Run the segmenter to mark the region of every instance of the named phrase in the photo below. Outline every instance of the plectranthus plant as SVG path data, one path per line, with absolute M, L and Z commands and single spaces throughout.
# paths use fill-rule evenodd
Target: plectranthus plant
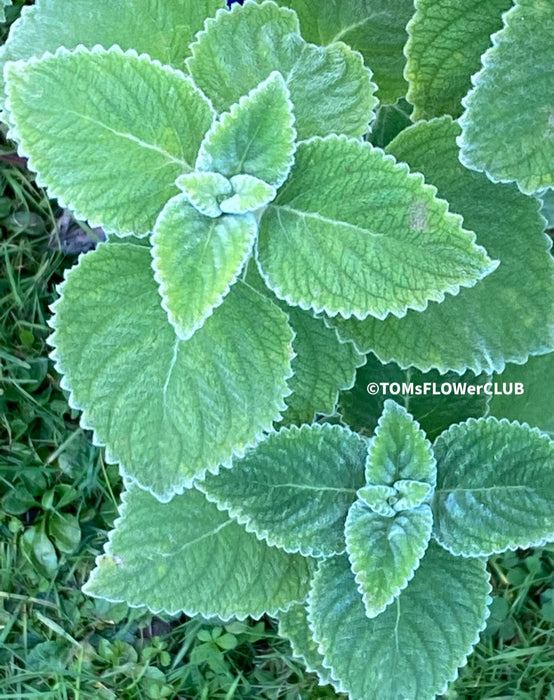
M 554 15 L 545 0 L 495 0 L 460 4 L 457 0 L 280 0 L 246 1 L 229 9 L 223 0 L 40 0 L 23 10 L 0 53 L 2 118 L 41 186 L 79 219 L 103 228 L 108 238 L 67 272 L 52 310 L 52 356 L 70 401 L 110 463 L 118 463 L 125 487 L 118 520 L 84 590 L 91 596 L 170 613 L 229 619 L 275 615 L 294 652 L 322 680 L 356 700 L 424 700 L 446 692 L 486 625 L 491 590 L 486 569 L 488 555 L 554 540 L 554 418 L 544 383 L 554 376 L 554 267 L 546 230 L 553 226 L 554 150 L 552 79 Z M 385 387 L 433 386 L 449 381 L 465 388 L 460 394 L 410 392 L 387 399 Z M 491 389 L 524 384 L 524 396 Z

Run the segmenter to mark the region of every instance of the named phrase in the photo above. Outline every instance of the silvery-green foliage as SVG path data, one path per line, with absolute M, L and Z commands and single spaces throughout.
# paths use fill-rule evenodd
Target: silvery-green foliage
M 160 611 L 221 617 L 279 616 L 280 630 L 309 669 L 354 700 L 426 700 L 444 692 L 471 651 L 487 619 L 490 587 L 485 566 L 489 554 L 554 540 L 554 452 L 552 412 L 543 387 L 554 357 L 554 268 L 545 221 L 554 179 L 548 61 L 552 62 L 552 14 L 543 0 L 472 2 L 413 0 L 249 0 L 228 10 L 222 0 L 91 0 L 38 0 L 23 10 L 0 53 L 0 103 L 10 135 L 48 193 L 81 218 L 104 228 L 109 239 L 67 271 L 52 311 L 52 356 L 70 401 L 110 462 L 118 464 L 125 483 L 120 515 L 84 590 L 92 596 Z M 461 397 L 367 395 L 367 384 L 457 381 L 472 389 Z M 481 392 L 491 380 L 526 382 L 526 401 Z M 388 133 L 386 152 L 369 141 L 379 113 L 378 133 Z M 410 103 L 413 119 L 430 118 L 405 128 Z

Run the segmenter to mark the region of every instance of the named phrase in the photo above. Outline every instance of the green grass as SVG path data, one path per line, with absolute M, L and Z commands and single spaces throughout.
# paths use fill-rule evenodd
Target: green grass
M 277 636 L 274 620 L 225 625 L 190 618 L 163 619 L 122 604 L 112 605 L 85 597 L 80 590 L 116 516 L 120 481 L 116 467 L 104 464 L 102 453 L 90 444 L 90 436 L 79 428 L 77 415 L 70 410 L 48 357 L 48 306 L 55 297 L 55 287 L 74 260 L 50 249 L 48 243 L 59 213 L 25 170 L 10 162 L 11 145 L 0 142 L 0 698 L 38 698 L 84 700 L 159 698 L 305 700 L 340 697 L 323 687 L 291 657 L 289 644 Z M 471 659 L 447 694 L 447 698 L 554 700 L 554 545 L 530 552 L 507 553 L 490 562 L 495 594 L 491 618 Z M 13 21 L 21 2 L 7 12 Z

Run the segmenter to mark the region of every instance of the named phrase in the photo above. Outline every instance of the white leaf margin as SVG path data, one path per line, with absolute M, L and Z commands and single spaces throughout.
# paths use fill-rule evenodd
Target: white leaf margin
M 486 83 L 486 69 L 495 64 L 497 53 L 505 32 L 510 30 L 510 19 L 520 11 L 520 6 L 517 0 L 513 0 L 514 5 L 502 14 L 503 26 L 496 32 L 491 35 L 491 44 L 481 57 L 482 68 L 470 77 L 472 86 L 461 102 L 465 110 L 457 121 L 462 129 L 461 133 L 456 140 L 460 150 L 459 159 L 463 166 L 470 170 L 484 173 L 490 181 L 496 184 L 511 184 L 515 183 L 520 191 L 526 195 L 537 195 L 541 190 L 523 188 L 518 179 L 496 177 L 485 168 L 473 164 L 467 156 L 465 150 L 470 145 L 465 138 L 464 133 L 465 124 L 470 124 L 469 113 L 470 103 L 475 91 L 481 84 Z
M 282 630 L 282 623 L 280 615 L 277 616 L 278 624 L 278 632 L 280 636 L 288 641 L 291 647 L 293 657 L 303 663 L 307 671 L 308 672 L 313 674 L 317 677 L 319 687 L 324 687 L 328 685 L 332 686 L 336 692 L 341 692 L 339 685 L 339 681 L 329 672 L 329 677 L 325 678 L 320 675 L 320 670 L 309 664 L 305 656 L 296 645 L 295 641 L 284 632 Z M 313 640 L 313 631 L 309 625 L 308 626 Z M 306 605 L 307 601 L 303 601 L 302 605 L 306 610 Z M 288 612 L 293 606 L 292 606 L 283 612 Z
M 467 552 L 458 551 L 445 543 L 437 535 L 433 526 L 432 538 L 444 549 L 454 556 L 470 559 L 488 557 L 508 551 L 515 551 L 519 549 L 528 549 L 532 547 L 541 547 L 554 541 L 554 530 L 542 538 L 535 540 L 529 540 L 524 542 L 511 540 L 507 546 L 490 550 L 477 550 L 473 553 L 469 554 Z M 470 426 L 477 423 L 500 424 L 519 427 L 526 429 L 532 434 L 551 444 L 553 455 L 554 458 L 554 439 L 546 432 L 535 426 L 530 426 L 527 422 L 511 421 L 505 417 L 500 419 L 490 415 L 486 417 L 476 418 L 470 418 L 464 422 L 453 424 L 437 437 L 435 442 L 446 433 L 453 432 L 453 433 L 460 432 L 464 426 Z M 434 525 L 439 519 L 434 517 L 433 523 Z
M 211 127 L 206 133 L 199 149 L 194 170 L 201 172 L 215 172 L 206 153 L 207 147 L 218 130 L 227 128 L 227 125 L 237 120 L 237 112 L 244 108 L 247 103 L 252 100 L 278 75 L 282 78 L 285 90 L 287 108 L 290 116 L 286 128 L 291 130 L 293 137 L 287 157 L 286 173 L 275 182 L 267 183 L 277 190 L 287 180 L 295 161 L 294 157 L 297 141 L 297 131 L 295 127 L 295 121 L 294 106 L 291 100 L 290 92 L 284 76 L 278 70 L 272 72 L 246 95 L 241 96 L 238 102 L 232 105 L 228 111 L 214 117 Z
M 345 525 L 345 531 L 346 547 L 351 569 L 364 604 L 366 614 L 369 619 L 375 619 L 380 614 L 392 603 L 396 600 L 404 589 L 406 589 L 418 569 L 427 549 L 432 536 L 433 518 L 433 513 L 431 507 L 427 504 L 423 504 L 428 506 L 430 516 L 429 529 L 427 539 L 421 543 L 417 551 L 415 564 L 408 575 L 400 586 L 395 586 L 388 600 L 377 609 L 372 604 L 371 608 L 376 611 L 369 615 L 370 602 L 367 592 L 364 589 L 362 578 L 364 571 L 363 567 L 355 566 L 350 550 L 348 546 L 349 542 L 348 534 L 350 529 L 349 526 L 350 510 Z M 417 509 L 411 509 L 405 512 L 413 512 Z M 360 498 L 357 502 L 362 502 Z
M 290 554 L 300 554 L 305 557 L 321 560 L 342 554 L 346 551 L 346 544 L 341 550 L 330 555 L 323 555 L 310 546 L 306 547 L 284 547 L 282 543 L 278 542 L 279 538 L 272 537 L 270 531 L 264 528 L 257 528 L 249 516 L 242 514 L 241 509 L 235 507 L 228 501 L 218 499 L 210 495 L 198 477 L 193 486 L 202 492 L 209 502 L 215 504 L 220 511 L 227 511 L 231 517 L 244 527 L 246 531 L 254 535 L 269 546 L 278 548 Z M 273 436 L 283 432 L 297 434 L 312 431 L 318 431 L 322 434 L 326 432 L 340 432 L 345 436 L 354 437 L 368 444 L 368 440 L 346 426 L 326 423 L 313 423 L 300 426 L 292 425 L 283 427 L 267 435 L 262 442 L 264 442 Z M 241 459 L 244 454 L 235 457 Z M 259 442 L 253 447 L 259 447 Z
M 486 608 L 484 612 L 484 622 L 476 632 L 475 636 L 468 648 L 463 654 L 457 663 L 455 671 L 445 680 L 444 684 L 438 691 L 434 697 L 438 697 L 445 694 L 451 682 L 455 681 L 459 676 L 459 671 L 466 666 L 470 655 L 472 654 L 475 646 L 479 641 L 481 634 L 487 626 L 487 622 L 491 614 L 490 606 L 493 600 L 491 595 L 493 588 L 488 575 L 488 594 L 486 600 Z M 313 638 L 318 646 L 318 652 L 322 658 L 322 664 L 329 672 L 332 678 L 336 680 L 336 687 L 339 692 L 349 694 L 349 690 L 344 684 L 342 680 L 338 679 L 332 667 L 326 660 L 323 646 L 316 637 L 313 617 L 311 613 L 311 595 L 308 594 L 307 604 L 308 616 L 307 614 L 308 625 L 312 633 Z M 481 558 L 484 573 L 487 573 L 485 558 Z M 361 698 L 354 698 L 351 700 L 365 700 Z M 324 561 L 318 565 L 318 570 L 324 562 Z
M 259 621 L 265 614 L 276 618 L 280 612 L 286 612 L 296 605 L 304 602 L 304 600 L 292 601 L 284 607 L 266 610 L 254 615 L 248 614 L 240 615 L 232 614 L 227 617 L 221 617 L 218 611 L 208 611 L 202 612 L 192 609 L 179 608 L 175 610 L 164 607 L 154 608 L 147 605 L 133 604 L 123 599 L 95 595 L 88 591 L 89 584 L 93 583 L 97 577 L 97 571 L 103 558 L 112 558 L 117 565 L 118 559 L 112 552 L 113 538 L 118 526 L 124 519 L 128 504 L 128 489 L 134 483 L 124 477 L 124 488 L 121 493 L 121 502 L 118 508 L 118 516 L 114 521 L 112 529 L 108 533 L 108 538 L 103 547 L 103 553 L 95 557 L 95 568 L 91 570 L 89 577 L 83 585 L 82 590 L 86 595 L 112 603 L 118 603 L 125 602 L 131 609 L 147 609 L 155 615 L 163 613 L 172 617 L 179 616 L 183 614 L 189 617 L 201 616 L 207 618 L 215 618 L 223 622 L 234 620 L 243 621 L 250 618 Z
M 47 343 L 54 349 L 47 355 L 53 362 L 55 370 L 60 376 L 59 386 L 64 391 L 70 408 L 80 412 L 79 425 L 82 429 L 92 433 L 91 442 L 93 446 L 104 449 L 106 464 L 118 465 L 120 475 L 126 483 L 133 484 L 150 494 L 162 503 L 168 503 L 175 495 L 181 495 L 188 489 L 196 486 L 199 474 L 192 478 L 185 478 L 168 491 L 161 494 L 135 477 L 130 469 L 123 463 L 106 443 L 102 442 L 88 415 L 89 411 L 75 399 L 74 393 L 67 379 L 63 363 L 59 356 L 55 338 L 57 328 L 56 317 L 56 308 L 63 300 L 63 291 L 69 275 L 78 268 L 83 257 L 91 253 L 81 253 L 74 266 L 65 270 L 63 274 L 63 280 L 55 287 L 58 297 L 49 307 L 52 315 L 46 322 L 53 332 L 47 339 Z M 277 432 L 273 426 L 271 428 L 259 429 L 250 441 L 241 448 L 233 449 L 228 459 L 213 465 L 208 465 L 202 473 L 205 477 L 208 473 L 216 476 L 222 468 L 231 468 L 233 459 L 244 457 L 247 450 L 254 448 L 270 434 Z M 288 389 L 280 401 L 271 403 L 276 415 L 272 423 L 280 422 L 287 407 L 285 399 L 292 394 L 288 382 L 294 374 L 291 367 L 292 361 L 296 356 L 292 345 L 296 334 L 288 322 L 288 317 L 276 304 L 272 304 L 284 315 L 292 337 L 289 347 L 289 371 L 283 377 Z M 146 247 L 122 240 L 116 245 L 132 245 L 136 247 Z M 102 246 L 113 245 L 108 241 L 99 243 L 97 250 Z M 250 289 L 265 299 L 267 298 L 248 285 Z
M 159 260 L 159 246 L 157 242 L 157 230 L 159 225 L 163 223 L 168 205 L 177 199 L 187 198 L 185 194 L 181 193 L 170 198 L 160 213 L 155 223 L 153 233 L 150 239 L 152 245 L 150 249 L 152 258 L 151 265 L 161 299 L 161 306 L 166 313 L 169 321 L 173 328 L 178 339 L 184 341 L 190 339 L 196 331 L 203 327 L 206 321 L 223 302 L 233 286 L 237 281 L 251 256 L 258 233 L 258 225 L 254 215 L 250 213 L 239 215 L 233 215 L 229 214 L 224 216 L 240 216 L 248 220 L 250 227 L 250 243 L 233 275 L 224 288 L 218 295 L 209 310 L 205 312 L 202 319 L 189 327 L 188 333 L 183 332 L 178 321 L 170 308 L 168 284 L 163 280 L 161 271 L 158 264 Z M 206 216 L 207 223 L 217 222 L 222 217 L 212 218 Z
M 11 102 L 8 92 L 7 69 L 13 65 L 17 71 L 18 66 L 23 67 L 41 62 L 45 59 L 57 58 L 68 55 L 89 54 L 114 54 L 130 56 L 148 64 L 153 65 L 170 75 L 176 76 L 187 81 L 195 94 L 202 98 L 215 116 L 215 110 L 210 100 L 195 84 L 190 76 L 144 53 L 140 54 L 134 49 L 123 50 L 118 44 L 107 49 L 99 44 L 94 45 L 92 49 L 80 44 L 70 51 L 61 45 L 54 53 L 46 52 L 39 57 L 33 56 L 27 59 L 21 59 L 14 61 L 7 61 L 4 67 L 4 83 L 6 87 L 6 98 L 1 117 L 8 127 L 7 138 L 15 142 L 20 156 L 27 159 L 29 169 L 36 174 L 35 183 L 41 188 L 45 189 L 50 197 L 57 200 L 61 208 L 70 210 L 76 219 L 82 221 L 88 221 L 91 228 L 101 227 L 108 234 L 113 234 L 121 238 L 132 236 L 138 238 L 147 238 L 152 232 L 137 234 L 133 231 L 118 231 L 112 227 L 106 225 L 101 221 L 90 219 L 76 207 L 56 193 L 56 185 L 52 186 L 41 174 L 41 168 L 35 164 L 35 159 L 23 149 L 18 129 L 11 115 Z M 191 172 L 194 167 L 190 164 Z
M 407 305 L 403 311 L 392 311 L 379 315 L 370 312 L 360 308 L 354 310 L 348 314 L 339 309 L 332 309 L 325 305 L 309 304 L 303 301 L 295 301 L 290 294 L 286 293 L 279 284 L 270 283 L 269 275 L 263 270 L 259 257 L 258 244 L 255 249 L 255 259 L 259 273 L 268 288 L 281 300 L 285 302 L 290 306 L 297 306 L 303 310 L 333 318 L 339 316 L 346 320 L 352 318 L 362 321 L 370 317 L 383 320 L 392 315 L 398 318 L 404 318 L 409 310 L 423 312 L 428 308 L 429 302 L 443 302 L 447 294 L 457 296 L 461 289 L 474 287 L 477 283 L 496 270 L 501 261 L 490 258 L 485 248 L 477 243 L 477 237 L 474 232 L 464 228 L 464 221 L 462 216 L 451 211 L 449 203 L 444 199 L 438 196 L 438 189 L 433 185 L 425 181 L 424 175 L 416 171 L 411 171 L 407 163 L 399 161 L 392 155 L 385 152 L 382 148 L 374 146 L 368 142 L 342 134 L 331 134 L 324 137 L 314 136 L 297 142 L 297 146 L 317 142 L 346 142 L 355 143 L 363 149 L 370 151 L 377 151 L 381 153 L 384 161 L 392 162 L 399 170 L 407 174 L 409 180 L 417 184 L 432 195 L 441 208 L 443 216 L 453 223 L 457 222 L 466 238 L 468 243 L 473 244 L 476 249 L 487 257 L 490 262 L 482 274 L 472 282 L 451 284 L 442 292 L 438 292 L 421 304 Z M 260 229 L 263 224 L 263 213 L 259 223 Z M 272 204 L 268 205 L 278 209 L 280 204 Z

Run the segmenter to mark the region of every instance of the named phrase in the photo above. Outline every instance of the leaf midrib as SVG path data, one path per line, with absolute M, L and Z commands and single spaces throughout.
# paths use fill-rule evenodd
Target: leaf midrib
M 328 218 L 318 213 L 312 212 L 305 212 L 287 205 L 275 204 L 271 204 L 267 207 L 286 212 L 297 216 L 303 219 L 310 219 L 333 226 L 339 226 L 347 228 L 364 235 L 368 235 L 374 237 L 383 237 L 385 234 L 372 231 L 341 220 Z
M 129 140 L 145 149 L 153 151 L 161 155 L 171 162 L 179 165 L 185 168 L 187 172 L 192 172 L 193 168 L 187 161 L 176 157 L 164 149 L 154 144 L 149 144 L 131 133 L 119 131 L 102 122 L 87 115 L 71 110 L 67 110 L 67 113 L 91 123 L 121 138 Z

